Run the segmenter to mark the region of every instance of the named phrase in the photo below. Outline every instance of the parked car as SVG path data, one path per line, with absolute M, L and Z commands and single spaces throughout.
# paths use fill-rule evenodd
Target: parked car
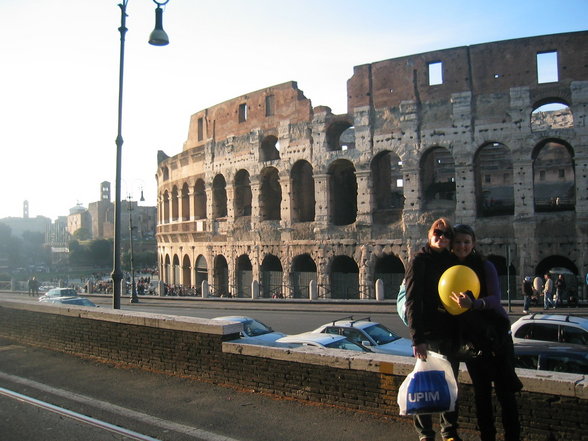
M 408 339 L 399 336 L 383 325 L 377 322 L 373 322 L 370 318 L 355 320 L 351 317 L 345 317 L 345 318 L 325 324 L 313 331 L 321 333 L 336 334 L 344 336 L 353 342 L 369 348 L 374 352 L 405 356 L 413 356 L 412 342 Z
M 43 301 L 43 300 L 48 298 L 65 297 L 78 297 L 78 292 L 73 288 L 52 288 L 39 298 L 39 301 Z
M 580 374 L 584 375 L 588 374 L 588 347 L 576 345 L 569 345 L 549 343 L 541 342 L 543 343 L 519 343 L 515 344 L 515 367 L 528 369 Z
M 340 349 L 367 352 L 372 352 L 369 348 L 351 341 L 342 335 L 338 335 L 325 333 L 309 332 L 299 334 L 286 336 L 276 340 L 276 343 L 285 344 L 292 344 L 304 346 L 310 346 L 322 348 Z
M 86 298 L 77 296 L 76 297 L 68 296 L 65 297 L 51 297 L 43 299 L 39 299 L 40 302 L 45 303 L 59 304 L 70 305 L 84 306 L 93 307 L 99 307 L 90 300 Z
M 588 345 L 588 318 L 559 314 L 542 314 L 537 313 L 528 315 L 522 317 L 512 324 L 511 329 L 514 343 L 555 342 L 569 344 Z
M 241 333 L 241 338 L 247 342 L 262 344 L 267 344 L 275 342 L 279 338 L 286 336 L 284 333 L 274 331 L 272 328 L 257 320 L 246 316 L 222 316 L 213 318 L 212 320 L 235 322 L 243 324 L 243 330 Z

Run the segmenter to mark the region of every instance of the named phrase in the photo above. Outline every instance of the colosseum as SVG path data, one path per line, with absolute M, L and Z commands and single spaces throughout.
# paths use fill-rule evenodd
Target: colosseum
M 588 31 L 509 40 L 440 50 L 355 66 L 347 85 L 347 114 L 334 114 L 327 106 L 313 106 L 293 80 L 243 95 L 193 114 L 182 152 L 172 157 L 158 152 L 158 262 L 162 281 L 198 295 L 260 298 L 339 299 L 394 299 L 410 258 L 426 242 L 426 232 L 432 220 L 444 215 L 456 223 L 470 223 L 477 231 L 479 249 L 498 267 L 505 299 L 519 299 L 521 277 L 552 272 L 565 274 L 571 294 L 585 299 L 588 235 L 588 131 L 586 125 L 588 92 Z

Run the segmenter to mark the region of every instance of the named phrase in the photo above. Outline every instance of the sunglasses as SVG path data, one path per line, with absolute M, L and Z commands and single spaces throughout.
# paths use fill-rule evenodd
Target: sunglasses
M 442 230 L 440 229 L 434 229 L 432 234 L 438 237 L 444 237 L 448 239 L 452 239 L 453 235 L 451 232 Z

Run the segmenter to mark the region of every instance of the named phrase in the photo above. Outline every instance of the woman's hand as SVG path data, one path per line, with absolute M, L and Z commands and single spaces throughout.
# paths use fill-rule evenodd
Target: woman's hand
M 470 309 L 472 307 L 473 303 L 472 299 L 467 295 L 463 292 L 458 293 L 452 292 L 451 299 L 458 305 L 462 308 L 466 309 Z
M 422 343 L 417 345 L 413 346 L 413 353 L 414 357 L 418 359 L 423 359 L 421 360 L 426 361 L 427 357 L 427 345 L 426 343 Z

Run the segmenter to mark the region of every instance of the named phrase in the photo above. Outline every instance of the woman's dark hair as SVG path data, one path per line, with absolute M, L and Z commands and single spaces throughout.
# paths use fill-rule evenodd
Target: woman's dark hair
M 473 228 L 468 225 L 464 224 L 458 224 L 453 227 L 454 235 L 454 236 L 458 234 L 465 234 L 471 236 L 473 241 L 475 242 L 476 240 L 475 232 L 474 232 Z

